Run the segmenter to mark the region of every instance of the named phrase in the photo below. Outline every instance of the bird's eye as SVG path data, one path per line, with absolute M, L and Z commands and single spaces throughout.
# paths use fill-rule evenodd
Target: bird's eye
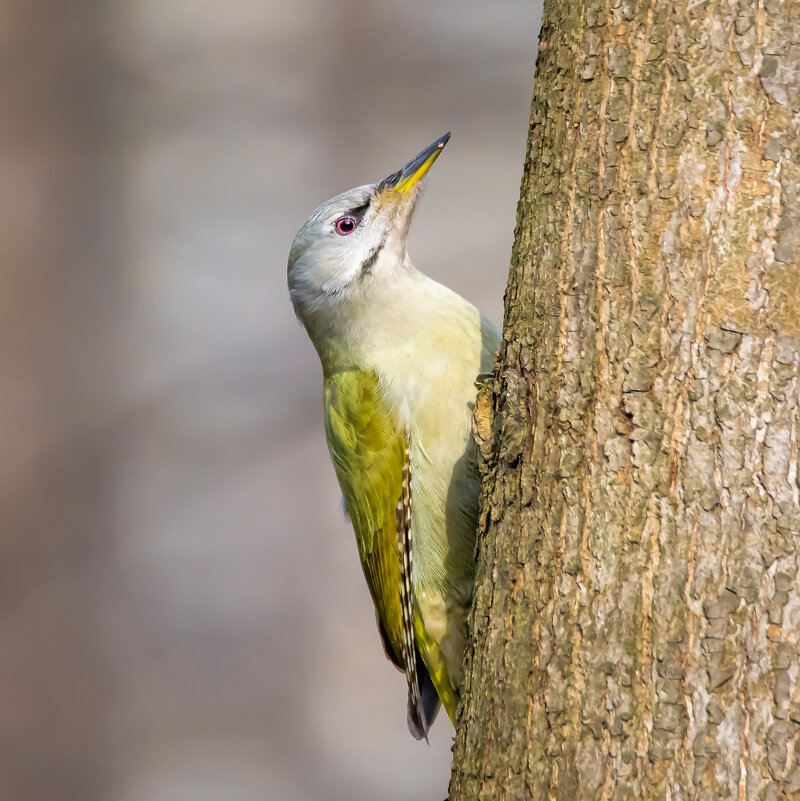
M 339 235 L 345 236 L 351 234 L 355 229 L 357 224 L 355 218 L 351 216 L 344 216 L 336 220 L 334 228 Z

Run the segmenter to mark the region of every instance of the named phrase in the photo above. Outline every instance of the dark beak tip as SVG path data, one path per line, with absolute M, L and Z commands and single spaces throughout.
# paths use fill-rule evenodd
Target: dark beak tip
M 449 140 L 452 133 L 448 131 L 419 153 L 400 170 L 394 173 L 381 181 L 378 185 L 380 191 L 396 187 L 401 180 L 412 174 L 434 154 L 438 155 L 438 151 L 442 150 Z

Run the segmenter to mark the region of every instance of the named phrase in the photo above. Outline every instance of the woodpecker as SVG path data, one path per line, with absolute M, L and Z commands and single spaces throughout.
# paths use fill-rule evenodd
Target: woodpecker
M 386 656 L 405 674 L 408 686 L 408 726 L 417 739 L 426 738 L 441 702 L 454 722 L 462 678 L 467 615 L 473 591 L 479 489 L 476 447 L 470 434 L 477 375 L 491 371 L 499 344 L 499 333 L 469 302 L 416 269 L 408 256 L 407 239 L 413 212 L 429 170 L 451 136 L 447 133 L 385 179 L 344 192 L 319 206 L 302 225 L 291 248 L 288 263 L 288 281 L 291 301 L 319 356 L 323 372 L 324 425 L 329 452 L 355 534 L 360 560 L 374 605 Z

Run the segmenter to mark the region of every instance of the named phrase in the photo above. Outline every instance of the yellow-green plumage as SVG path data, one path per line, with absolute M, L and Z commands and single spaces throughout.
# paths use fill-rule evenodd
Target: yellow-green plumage
M 409 727 L 416 737 L 425 737 L 440 700 L 454 720 L 461 680 L 467 613 L 472 594 L 479 481 L 470 424 L 477 375 L 491 370 L 500 337 L 470 303 L 413 268 L 406 251 L 408 223 L 419 189 L 419 179 L 447 138 L 423 152 L 402 171 L 375 185 L 360 187 L 323 204 L 302 227 L 295 240 L 289 259 L 289 286 L 294 306 L 319 354 L 323 369 L 325 431 L 332 460 L 356 536 L 359 555 L 374 604 L 387 656 L 406 673 L 409 686 Z M 337 226 L 342 218 L 355 221 L 345 235 Z
M 404 554 L 411 555 L 410 508 L 405 515 L 402 509 L 404 484 L 410 503 L 410 456 L 407 439 L 384 401 L 376 374 L 357 370 L 343 370 L 326 377 L 324 384 L 325 427 L 327 442 L 348 513 L 355 531 L 361 563 L 376 610 L 376 614 L 386 653 L 393 663 L 407 674 L 412 703 L 409 709 L 413 726 L 424 732 L 425 728 L 417 666 L 417 644 L 415 635 L 422 620 L 414 607 L 412 580 L 405 577 Z M 419 633 L 420 643 L 425 642 L 424 625 Z
M 324 384 L 324 407 L 326 439 L 347 510 L 355 531 L 360 559 L 375 607 L 378 622 L 387 655 L 400 669 L 404 669 L 401 595 L 398 590 L 401 582 L 401 557 L 398 545 L 397 506 L 400 496 L 404 457 L 408 444 L 399 424 L 384 399 L 376 373 L 354 370 L 343 370 L 326 377 Z M 437 642 L 427 630 L 419 608 L 415 603 L 413 620 L 417 647 L 439 697 L 452 721 L 458 698 L 457 691 Z
M 359 555 L 370 592 L 376 607 L 378 620 L 390 659 L 401 666 L 402 642 L 401 608 L 398 590 L 400 582 L 400 566 L 396 525 L 396 507 L 400 496 L 405 442 L 382 399 L 375 374 L 356 370 L 343 370 L 326 377 L 324 384 L 324 408 L 326 439 L 347 510 L 355 531 Z

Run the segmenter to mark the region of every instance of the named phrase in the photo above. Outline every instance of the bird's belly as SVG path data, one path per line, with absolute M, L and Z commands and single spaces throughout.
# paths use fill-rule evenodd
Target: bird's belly
M 479 484 L 475 462 L 475 451 L 470 432 L 470 409 L 465 403 L 461 410 L 454 410 L 435 432 L 426 439 L 421 431 L 419 437 L 412 437 L 412 547 L 414 556 L 413 577 L 415 595 L 425 627 L 442 652 L 450 678 L 456 687 L 460 684 L 466 629 L 466 616 L 471 599 L 474 577 L 474 560 Z
M 424 337 L 427 347 L 411 340 L 382 361 L 383 369 L 376 365 L 384 395 L 409 437 L 411 468 L 411 528 L 414 595 L 427 633 L 441 653 L 431 654 L 429 659 L 445 660 L 448 675 L 456 688 L 460 682 L 467 615 L 473 587 L 475 563 L 475 542 L 480 484 L 476 464 L 477 451 L 471 435 L 472 408 L 477 391 L 473 382 L 483 368 L 480 317 L 472 308 L 471 313 L 448 321 L 439 318 L 439 338 L 431 334 Z M 418 355 L 426 352 L 426 358 L 421 362 Z M 433 663 L 423 655 L 430 670 Z

